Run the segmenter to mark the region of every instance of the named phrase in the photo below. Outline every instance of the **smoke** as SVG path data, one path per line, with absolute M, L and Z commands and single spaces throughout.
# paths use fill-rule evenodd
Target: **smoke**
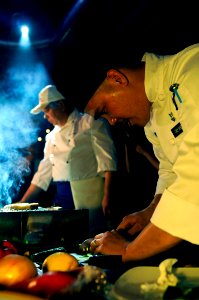
M 30 145 L 36 141 L 39 128 L 39 122 L 35 122 L 35 120 L 30 113 L 30 109 L 38 103 L 38 93 L 47 83 L 47 76 L 42 64 L 36 63 L 32 64 L 19 61 L 21 62 L 12 67 L 6 70 L 6 71 L 0 80 L 0 208 L 7 204 L 11 203 L 18 193 L 26 178 L 30 173 L 30 163 L 26 154 Z

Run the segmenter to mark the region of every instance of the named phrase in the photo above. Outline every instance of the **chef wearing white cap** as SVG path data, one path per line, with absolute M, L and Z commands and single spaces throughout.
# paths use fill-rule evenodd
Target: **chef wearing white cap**
M 46 119 L 55 126 L 50 133 L 46 135 L 46 141 L 44 149 L 44 158 L 42 159 L 29 187 L 20 202 L 29 202 L 35 199 L 41 190 L 47 190 L 52 180 L 57 187 L 57 192 L 54 201 L 54 205 L 58 205 L 64 208 L 75 208 L 80 209 L 85 208 L 89 209 L 90 231 L 95 232 L 102 229 L 106 229 L 106 220 L 105 215 L 109 206 L 109 191 L 111 182 L 112 174 L 117 168 L 115 147 L 112 139 L 108 122 L 104 119 L 96 120 L 88 114 L 83 114 L 78 111 L 70 100 L 66 99 L 57 89 L 54 85 L 48 85 L 43 88 L 39 94 L 39 104 L 31 110 L 32 115 L 43 112 Z

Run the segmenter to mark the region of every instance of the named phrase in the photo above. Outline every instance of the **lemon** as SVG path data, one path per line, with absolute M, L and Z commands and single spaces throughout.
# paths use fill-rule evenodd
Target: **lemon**
M 78 260 L 72 255 L 65 252 L 56 252 L 54 253 L 49 255 L 44 261 L 42 265 L 42 268 L 44 272 L 47 271 L 67 271 L 72 270 L 78 267 Z

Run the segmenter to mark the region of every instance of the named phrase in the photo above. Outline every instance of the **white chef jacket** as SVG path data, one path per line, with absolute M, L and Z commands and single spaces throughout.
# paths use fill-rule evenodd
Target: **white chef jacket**
M 198 231 L 199 225 L 199 44 L 195 44 L 187 48 L 175 55 L 167 56 L 158 56 L 147 52 L 142 59 L 146 62 L 145 81 L 145 89 L 148 99 L 152 104 L 150 121 L 145 127 L 146 137 L 152 142 L 155 153 L 160 162 L 159 169 L 159 179 L 157 184 L 156 193 L 163 193 L 162 197 L 151 219 L 152 223 L 166 232 L 195 244 L 199 244 L 199 235 Z M 173 94 L 170 90 L 170 86 L 177 83 L 179 86 L 177 90 L 179 97 L 175 96 L 175 104 L 172 99 Z
M 110 132 L 110 128 L 106 120 L 102 119 L 94 120 L 94 118 L 86 113 L 82 114 L 75 109 L 70 115 L 65 125 L 62 128 L 56 125 L 50 133 L 46 135 L 46 141 L 44 149 L 44 157 L 39 164 L 38 169 L 31 182 L 46 191 L 48 188 L 51 181 L 67 181 L 91 178 L 99 175 L 104 176 L 104 171 L 116 171 L 117 167 L 116 152 Z

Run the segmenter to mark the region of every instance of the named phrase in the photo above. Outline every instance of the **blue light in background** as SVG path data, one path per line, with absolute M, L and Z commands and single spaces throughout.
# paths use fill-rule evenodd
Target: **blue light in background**
M 29 46 L 30 44 L 29 31 L 29 27 L 26 25 L 22 25 L 20 28 L 21 33 L 20 40 L 20 45 L 23 46 Z

